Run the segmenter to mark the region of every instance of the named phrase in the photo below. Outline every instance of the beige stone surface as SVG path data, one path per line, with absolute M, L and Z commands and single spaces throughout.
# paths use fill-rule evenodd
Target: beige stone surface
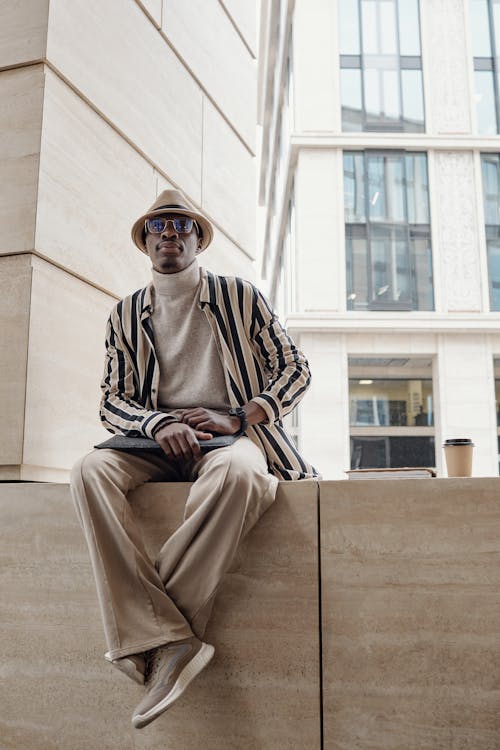
M 255 159 L 240 141 L 209 100 L 204 98 L 203 132 L 203 182 L 202 205 L 208 214 L 217 217 L 229 237 L 243 247 L 251 257 L 255 257 L 255 219 L 256 215 L 255 196 Z
M 224 7 L 234 23 L 237 27 L 239 32 L 244 38 L 246 43 L 250 48 L 255 56 L 257 55 L 257 15 L 259 3 L 247 2 L 240 0 L 219 0 L 220 4 Z
M 66 84 L 48 69 L 46 79 L 35 241 L 37 251 L 93 283 L 120 297 L 130 293 L 150 280 L 150 261 L 131 243 L 130 230 L 133 222 L 154 202 L 156 181 L 153 166 L 143 158 Z
M 3 536 L 0 552 L 3 573 L 1 583 L 0 644 L 4 655 L 2 666 L 1 701 L 0 735 L 6 749 L 54 750 L 58 748 L 81 750 L 129 750 L 227 750 L 315 750 L 320 748 L 316 482 L 281 484 L 276 502 L 248 535 L 238 560 L 221 586 L 205 638 L 217 648 L 214 660 L 172 709 L 142 731 L 133 730 L 129 720 L 143 691 L 102 659 L 105 648 L 87 549 L 71 504 L 67 485 L 0 485 L 0 526 Z M 132 507 L 141 521 L 152 554 L 180 520 L 189 486 L 180 484 L 152 484 L 130 496 Z
M 500 533 L 499 478 L 475 479 L 326 482 L 320 483 L 323 681 L 325 750 L 447 750 L 495 750 L 500 738 L 500 696 L 497 685 L 500 666 Z
M 161 27 L 162 7 L 162 0 L 136 0 L 139 6 L 142 6 L 148 13 L 154 21 L 155 25 L 159 28 Z
M 75 5 L 64 0 L 51 0 L 47 50 L 48 60 L 101 112 L 156 165 L 199 203 L 201 174 L 201 117 L 202 93 L 195 81 L 154 26 L 135 2 L 122 3 L 118 13 L 115 0 L 89 0 Z
M 0 0 L 0 67 L 12 66 L 40 59 L 44 57 L 46 45 L 48 12 L 49 0 L 24 0 L 20 2 L 13 2 L 13 0 Z
M 36 211 L 37 183 L 44 81 L 42 65 L 29 67 L 0 72 L 0 131 L 2 135 L 0 142 L 0 254 L 8 254 L 33 249 Z
M 163 7 L 163 31 L 173 46 L 189 66 L 191 70 L 210 96 L 217 104 L 239 134 L 251 149 L 255 150 L 257 92 L 256 87 L 256 63 L 249 52 L 218 0 L 190 0 L 188 4 L 183 0 L 165 0 Z M 255 3 L 251 2 L 247 4 L 255 9 Z
M 235 275 L 250 280 L 254 280 L 256 276 L 256 263 L 222 231 L 213 222 L 214 237 L 208 249 L 199 256 L 199 263 L 216 274 Z M 157 195 L 163 190 L 168 189 L 173 187 L 162 175 L 156 172 L 157 186 Z M 213 221 L 213 217 L 208 217 Z
M 214 238 L 209 248 L 200 258 L 200 263 L 217 274 L 232 275 L 236 276 L 256 282 L 257 270 L 256 263 L 222 232 L 215 227 L 214 232 Z
M 2 416 L 2 435 L 0 441 L 0 465 L 13 466 L 22 462 L 22 453 L 24 421 L 25 388 L 28 345 L 29 315 L 29 305 L 31 289 L 31 268 L 29 255 L 8 256 L 0 257 L 0 285 L 2 292 L 0 299 L 0 409 Z
M 97 600 L 86 546 L 71 503 L 67 486 L 50 484 L 0 484 L 0 557 L 1 567 L 0 648 L 2 656 L 0 690 L 0 744 L 3 750 L 115 750 L 133 750 L 134 746 L 130 730 L 130 709 L 140 697 L 140 691 L 102 658 L 105 650 Z
M 54 481 L 62 481 L 61 470 L 69 470 L 77 458 L 105 436 L 98 417 L 100 394 L 99 384 L 104 365 L 104 340 L 106 320 L 114 300 L 102 292 L 46 262 L 34 257 L 30 315 L 29 350 L 26 389 L 26 408 L 23 458 L 25 479 L 51 479 L 48 469 L 56 471 L 52 476 Z M 45 467 L 46 471 L 40 474 L 38 467 Z

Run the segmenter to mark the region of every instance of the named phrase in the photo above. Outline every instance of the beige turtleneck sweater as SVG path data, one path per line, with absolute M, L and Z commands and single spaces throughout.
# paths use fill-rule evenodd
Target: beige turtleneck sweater
M 161 274 L 153 269 L 153 312 L 151 318 L 154 333 L 155 349 L 160 368 L 159 398 L 158 405 L 160 410 L 176 415 L 176 409 L 202 407 L 226 412 L 230 407 L 221 359 L 210 325 L 203 311 L 198 305 L 200 286 L 200 268 L 196 258 L 191 265 L 179 272 L 171 274 Z

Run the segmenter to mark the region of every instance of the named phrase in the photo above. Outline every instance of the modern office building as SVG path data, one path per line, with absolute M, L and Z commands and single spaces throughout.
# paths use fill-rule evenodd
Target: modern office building
M 500 46 L 500 2 L 494 0 L 271 0 L 262 4 L 260 111 L 262 141 L 259 198 L 264 217 L 262 270 L 269 295 L 310 360 L 313 374 L 311 389 L 290 424 L 304 453 L 330 478 L 342 478 L 348 468 L 430 465 L 445 473 L 441 445 L 447 437 L 471 437 L 475 444 L 474 475 L 497 475 L 500 378 L 500 115 L 498 53 Z
M 255 178 L 257 63 L 257 17 L 255 4 L 228 0 L 84 0 L 29 0 L 0 3 L 0 403 L 3 436 L 0 442 L 0 480 L 66 481 L 73 461 L 107 436 L 98 418 L 99 383 L 103 369 L 105 322 L 116 300 L 145 285 L 151 278 L 149 261 L 131 244 L 130 226 L 167 186 L 180 187 L 194 204 L 206 212 L 215 226 L 215 239 L 201 261 L 212 270 L 253 278 L 255 242 Z

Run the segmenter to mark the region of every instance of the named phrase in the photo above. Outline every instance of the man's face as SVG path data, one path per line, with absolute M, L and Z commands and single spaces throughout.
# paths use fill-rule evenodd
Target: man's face
M 191 264 L 195 257 L 200 241 L 194 223 L 191 230 L 188 234 L 176 232 L 172 222 L 168 222 L 162 233 L 151 233 L 146 231 L 145 245 L 154 269 L 160 273 L 177 273 Z M 182 218 L 182 214 L 166 213 L 157 216 L 166 219 Z

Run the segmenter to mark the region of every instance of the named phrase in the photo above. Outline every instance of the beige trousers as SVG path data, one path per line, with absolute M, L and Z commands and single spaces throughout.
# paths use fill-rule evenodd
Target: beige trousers
M 167 642 L 195 635 L 202 638 L 222 576 L 230 566 L 240 541 L 275 499 L 279 479 L 268 473 L 266 460 L 261 450 L 248 438 L 243 436 L 230 446 L 214 450 L 191 462 L 171 461 L 163 454 L 132 454 L 106 449 L 94 450 L 76 463 L 71 473 L 71 492 L 89 549 L 110 659 L 145 651 Z M 127 498 L 127 493 L 149 480 L 194 481 L 186 503 L 183 522 L 165 542 L 154 563 L 147 554 L 140 529 Z

